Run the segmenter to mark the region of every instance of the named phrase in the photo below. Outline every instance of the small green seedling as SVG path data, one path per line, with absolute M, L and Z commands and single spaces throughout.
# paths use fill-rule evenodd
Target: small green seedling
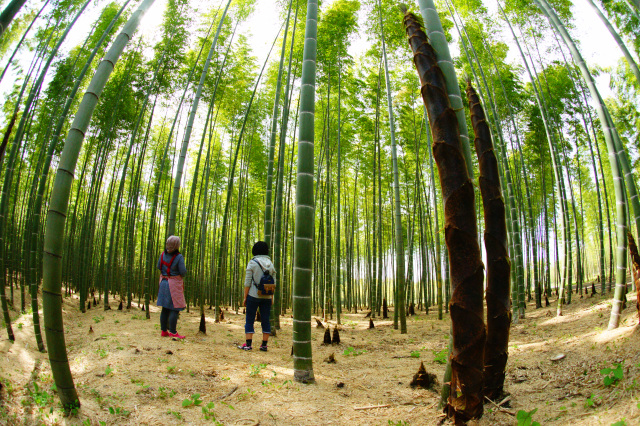
M 540 426 L 539 422 L 533 420 L 533 414 L 537 413 L 537 408 L 534 408 L 532 411 L 519 410 L 516 415 L 517 422 L 517 426 Z
M 239 395 L 238 398 L 240 400 L 244 400 L 248 398 L 252 395 L 255 394 L 255 391 L 250 390 L 252 389 L 247 388 L 247 390 Z
M 432 351 L 434 355 L 434 362 L 438 363 L 443 365 L 447 363 L 448 351 L 448 350 L 449 349 L 445 348 L 439 352 L 435 350 Z
M 262 370 L 262 369 L 266 368 L 267 365 L 265 364 L 261 364 L 257 365 L 251 364 L 251 370 L 249 374 L 252 377 L 254 377 L 260 374 Z
M 416 358 L 420 358 L 420 351 L 416 350 L 417 351 L 412 351 L 410 355 L 411 357 Z
M 206 420 L 210 420 L 214 422 L 215 425 L 223 425 L 216 418 L 215 412 L 213 410 L 215 406 L 214 402 L 209 402 L 207 405 L 202 407 L 202 412 Z
M 612 424 L 611 426 L 625 426 L 627 425 L 626 421 L 627 420 L 623 418 L 623 419 L 619 421 Z
M 586 407 L 584 408 L 595 408 L 595 406 L 599 405 L 598 399 L 601 399 L 599 398 L 593 394 L 592 393 L 588 399 L 587 397 L 587 399 L 584 406 Z
M 41 407 L 48 405 L 53 396 L 44 390 L 40 389 L 37 383 L 34 383 L 34 391 L 29 391 L 31 397 L 35 403 L 37 405 Z
M 109 376 L 114 370 L 109 366 L 107 366 L 105 370 L 105 376 Z
M 184 399 L 182 402 L 182 407 L 185 408 L 192 406 L 199 405 L 203 402 L 200 398 L 200 394 L 199 393 L 195 393 L 189 398 Z
M 174 390 L 168 390 L 167 388 L 163 387 L 159 387 L 158 392 L 159 390 L 158 398 L 161 399 L 171 398 L 176 395 L 177 392 Z
M 623 378 L 623 371 L 622 364 L 615 364 L 617 368 L 605 368 L 600 371 L 600 374 L 604 376 L 604 385 L 608 387 L 614 385 Z
M 366 350 L 357 350 L 352 347 L 348 347 L 344 350 L 343 355 L 346 356 L 356 356 L 361 355 L 367 352 Z
M 169 410 L 168 409 L 167 414 L 172 415 L 178 419 L 178 420 L 182 420 L 182 416 L 180 412 L 171 410 Z
M 129 416 L 130 413 L 131 412 L 121 407 L 111 407 L 111 405 L 108 409 L 111 415 L 112 414 L 113 415 L 126 417 Z

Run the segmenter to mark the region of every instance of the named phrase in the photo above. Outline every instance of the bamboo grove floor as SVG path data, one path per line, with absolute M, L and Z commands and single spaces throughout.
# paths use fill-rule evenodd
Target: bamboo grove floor
M 225 425 L 436 425 L 444 418 L 437 406 L 439 396 L 433 391 L 409 388 L 409 382 L 421 363 L 440 380 L 445 369 L 436 356 L 446 348 L 450 320 L 437 321 L 435 310 L 408 318 L 408 334 L 400 335 L 388 320 L 375 320 L 375 329 L 369 329 L 365 312 L 343 315 L 340 346 L 322 346 L 323 330 L 313 326 L 315 384 L 307 385 L 292 382 L 291 315 L 282 318 L 282 328 L 270 343 L 269 352 L 242 352 L 234 346 L 243 341 L 243 315 L 225 311 L 225 319 L 216 325 L 207 310 L 207 335 L 198 335 L 199 315 L 197 311 L 182 312 L 177 331 L 187 336 L 183 342 L 159 337 L 159 311 L 153 307 L 150 322 L 139 308 L 117 312 L 116 301 L 106 313 L 100 305 L 83 314 L 77 310 L 77 297 L 65 298 L 64 311 L 65 329 L 71 367 L 83 406 L 75 416 L 63 418 L 54 389 L 47 355 L 36 352 L 30 315 L 15 315 L 16 343 L 10 344 L 3 329 L 0 344 L 0 424 L 138 425 L 187 424 L 212 424 L 213 418 Z M 529 302 L 525 319 L 512 327 L 506 389 L 511 395 L 510 407 L 487 404 L 480 425 L 516 425 L 515 412 L 537 409 L 532 418 L 544 425 L 610 425 L 623 419 L 627 425 L 640 425 L 640 332 L 634 297 L 631 293 L 618 330 L 607 331 L 611 299 L 574 297 L 573 304 L 565 306 L 563 317 L 555 317 L 555 305 L 536 310 Z M 622 363 L 623 378 L 616 385 L 604 386 L 602 368 L 614 368 L 616 363 Z M 336 364 L 322 362 L 335 353 Z M 185 399 L 199 404 L 183 408 Z M 558 354 L 566 355 L 562 360 L 552 361 Z

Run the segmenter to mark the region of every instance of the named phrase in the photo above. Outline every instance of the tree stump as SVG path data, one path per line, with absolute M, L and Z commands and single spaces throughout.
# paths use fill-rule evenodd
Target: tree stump
M 374 324 L 372 319 L 370 317 L 369 325 L 369 329 L 371 329 L 375 328 Z

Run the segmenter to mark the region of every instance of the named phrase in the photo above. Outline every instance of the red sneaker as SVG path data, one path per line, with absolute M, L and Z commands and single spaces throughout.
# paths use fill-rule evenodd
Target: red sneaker
M 166 337 L 170 335 L 171 334 L 167 331 L 161 331 L 161 337 Z
M 169 333 L 168 335 L 173 338 L 182 339 L 186 338 L 185 337 L 185 336 L 180 335 L 176 332 L 177 333 Z

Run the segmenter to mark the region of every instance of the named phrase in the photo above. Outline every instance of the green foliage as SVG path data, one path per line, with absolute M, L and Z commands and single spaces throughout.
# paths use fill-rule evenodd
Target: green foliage
M 626 426 L 627 424 L 626 419 L 623 418 L 622 420 L 616 422 L 611 424 L 611 426 Z
M 533 415 L 537 412 L 538 408 L 534 408 L 532 411 L 519 410 L 516 415 L 517 425 L 520 426 L 540 426 L 539 422 L 533 420 Z
M 247 399 L 252 395 L 255 394 L 255 391 L 250 390 L 252 389 L 247 388 L 247 390 L 239 395 L 238 398 L 241 401 Z
M 158 388 L 158 394 L 157 399 L 162 399 L 171 398 L 176 395 L 177 392 L 174 390 L 170 390 L 162 386 Z
M 196 406 L 202 404 L 203 401 L 200 399 L 200 395 L 199 393 L 195 393 L 189 398 L 184 399 L 182 402 L 182 407 L 185 408 L 192 406 Z
M 222 423 L 217 420 L 214 410 L 213 410 L 215 406 L 214 402 L 209 402 L 208 404 L 202 407 L 202 412 L 205 419 L 213 421 L 215 425 L 222 425 Z
M 367 352 L 365 349 L 359 350 L 357 350 L 352 347 L 348 347 L 344 350 L 343 355 L 346 356 L 356 356 L 361 355 Z
M 257 365 L 251 364 L 251 369 L 249 373 L 249 376 L 254 377 L 260 374 L 263 369 L 266 368 L 266 364 L 261 364 Z
M 435 362 L 439 364 L 443 364 L 443 365 L 447 363 L 448 353 L 448 348 L 444 348 L 444 349 L 440 351 L 432 350 L 432 351 L 434 355 L 434 362 Z
M 181 420 L 182 420 L 182 414 L 180 412 L 171 410 L 169 410 L 168 409 L 167 414 L 174 416 L 176 419 Z
M 109 376 L 114 370 L 109 366 L 107 366 L 105 370 L 105 376 Z
M 110 406 L 108 409 L 109 413 L 116 416 L 128 417 L 130 415 L 130 411 L 118 406 Z
M 623 370 L 621 362 L 620 364 L 614 364 L 617 366 L 614 368 L 605 368 L 600 370 L 600 374 L 604 376 L 603 381 L 605 386 L 610 387 L 608 386 L 616 385 L 623 377 Z
M 586 408 L 594 408 L 596 404 L 597 406 L 598 401 L 596 400 L 600 399 L 592 393 L 588 399 L 587 397 L 587 399 L 584 406 Z
M 101 358 L 105 358 L 108 354 L 107 350 L 102 348 L 100 348 L 96 350 L 96 352 L 100 357 Z
M 34 389 L 32 392 L 29 388 L 29 395 L 35 404 L 41 407 L 47 406 L 51 401 L 54 395 L 51 395 L 46 391 L 39 388 L 38 384 L 34 382 Z
M 411 352 L 410 356 L 414 358 L 419 358 L 420 356 L 420 351 L 416 350 Z
M 409 426 L 409 423 L 405 421 L 401 420 L 397 421 L 397 422 L 390 420 L 388 420 L 388 425 L 391 426 Z

